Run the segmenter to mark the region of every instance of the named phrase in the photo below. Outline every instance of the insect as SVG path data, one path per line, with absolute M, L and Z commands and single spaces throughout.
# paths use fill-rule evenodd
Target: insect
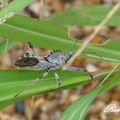
M 44 77 L 50 72 L 48 71 L 53 71 L 54 75 L 58 85 L 57 87 L 59 87 L 61 85 L 59 76 L 58 75 L 56 72 L 56 69 L 63 69 L 63 64 L 66 63 L 67 63 L 67 61 L 71 58 L 74 53 L 75 52 L 71 51 L 65 54 L 65 53 L 60 50 L 57 50 L 50 53 L 46 56 L 40 57 L 42 56 L 38 56 L 38 55 L 35 51 L 33 45 L 29 42 L 25 45 L 24 51 L 21 57 L 15 62 L 15 66 L 17 66 L 23 68 L 32 69 L 36 69 L 40 70 L 45 69 L 45 73 L 44 73 L 41 75 L 31 83 L 23 89 L 18 93 L 14 96 L 16 97 L 21 93 L 27 89 L 35 83 L 40 80 Z M 93 79 L 92 75 L 86 70 L 82 68 L 69 67 L 63 70 L 71 71 L 74 71 L 85 72 L 89 74 L 92 79 Z M 29 53 L 25 53 L 25 51 L 27 47 L 28 46 L 29 46 L 33 52 L 34 53 L 33 55 Z

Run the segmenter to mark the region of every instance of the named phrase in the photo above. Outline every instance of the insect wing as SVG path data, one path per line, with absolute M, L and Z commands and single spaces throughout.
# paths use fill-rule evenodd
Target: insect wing
M 37 58 L 33 58 L 27 57 L 25 58 L 19 59 L 19 60 L 15 62 L 15 66 L 23 67 L 27 67 L 36 65 L 39 61 Z

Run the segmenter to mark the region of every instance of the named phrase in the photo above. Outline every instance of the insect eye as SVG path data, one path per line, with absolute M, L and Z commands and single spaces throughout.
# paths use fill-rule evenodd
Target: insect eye
M 29 57 L 31 55 L 28 53 L 26 53 L 26 56 Z

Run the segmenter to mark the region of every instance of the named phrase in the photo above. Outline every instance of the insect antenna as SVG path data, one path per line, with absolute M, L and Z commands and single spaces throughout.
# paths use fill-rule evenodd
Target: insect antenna
M 74 45 L 72 49 L 73 52 L 74 50 L 74 49 L 77 43 L 82 32 L 82 30 L 80 29 L 77 37 L 76 38 L 75 44 Z

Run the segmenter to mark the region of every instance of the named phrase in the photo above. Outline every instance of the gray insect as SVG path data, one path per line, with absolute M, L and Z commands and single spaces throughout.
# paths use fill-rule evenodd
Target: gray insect
M 40 57 L 42 56 L 38 56 L 34 49 L 33 45 L 29 42 L 25 45 L 24 51 L 22 55 L 19 60 L 18 59 L 15 63 L 15 66 L 18 66 L 22 68 L 31 69 L 41 70 L 44 69 L 46 70 L 45 73 L 40 76 L 31 83 L 18 93 L 13 97 L 16 97 L 21 93 L 27 89 L 35 83 L 40 80 L 44 77 L 50 72 L 48 71 L 53 71 L 53 72 L 58 84 L 58 88 L 61 85 L 59 76 L 58 75 L 56 72 L 56 69 L 63 69 L 63 64 L 66 63 L 67 63 L 67 61 L 71 58 L 74 53 L 75 52 L 71 51 L 66 54 L 60 50 L 57 50 L 50 53 L 46 56 Z M 92 75 L 86 70 L 82 68 L 69 67 L 63 70 L 71 71 L 74 71 L 85 72 L 89 74 L 92 79 L 93 79 Z M 26 49 L 28 45 L 29 45 L 29 46 L 33 52 L 34 53 L 33 55 L 29 53 L 25 53 Z

